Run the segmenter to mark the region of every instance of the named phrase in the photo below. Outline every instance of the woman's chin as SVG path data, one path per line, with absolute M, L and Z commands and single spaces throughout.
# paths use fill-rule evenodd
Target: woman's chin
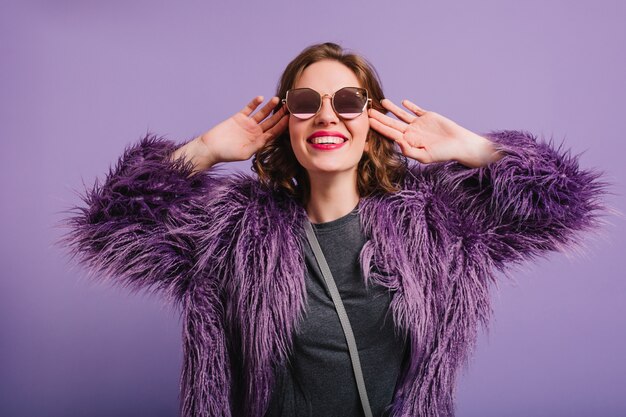
M 313 166 L 307 169 L 309 176 L 324 176 L 326 177 L 336 175 L 338 176 L 343 175 L 347 175 L 352 172 L 356 172 L 356 166 L 344 166 L 328 164 L 320 165 Z

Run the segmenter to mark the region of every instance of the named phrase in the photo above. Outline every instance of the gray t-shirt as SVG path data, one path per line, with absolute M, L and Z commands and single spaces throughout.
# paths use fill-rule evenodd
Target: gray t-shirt
M 277 379 L 266 417 L 317 416 L 363 416 L 362 410 L 345 337 L 333 303 L 312 251 L 305 237 L 304 245 L 306 266 L 307 306 L 304 318 L 294 338 L 294 349 L 286 367 L 278 371 Z M 337 286 L 350 321 L 357 345 L 370 405 L 374 416 L 382 416 L 385 408 L 390 404 L 401 367 L 405 344 L 401 336 L 395 334 L 389 304 L 392 296 L 386 288 L 370 283 L 369 290 L 366 289 L 358 258 L 366 239 L 361 230 L 358 205 L 352 212 L 334 221 L 312 225 Z

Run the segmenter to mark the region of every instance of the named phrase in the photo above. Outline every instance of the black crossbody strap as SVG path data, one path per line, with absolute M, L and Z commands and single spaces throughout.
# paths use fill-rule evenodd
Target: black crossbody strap
M 312 250 L 323 276 L 339 317 L 347 343 L 359 394 L 362 406 L 366 417 L 372 417 L 372 413 L 370 407 L 362 372 L 357 348 L 352 329 L 345 309 L 334 280 L 313 229 L 311 223 L 307 220 L 305 224 L 306 235 Z

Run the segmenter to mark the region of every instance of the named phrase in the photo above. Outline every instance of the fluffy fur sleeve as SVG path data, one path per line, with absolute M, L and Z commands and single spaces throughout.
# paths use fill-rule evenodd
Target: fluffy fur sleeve
M 61 243 L 70 247 L 70 252 L 97 277 L 113 280 L 132 289 L 164 290 L 166 295 L 179 302 L 186 289 L 196 260 L 196 240 L 207 221 L 204 201 L 219 182 L 211 173 L 192 174 L 192 164 L 181 159 L 171 162 L 170 156 L 177 146 L 173 142 L 148 134 L 137 143 L 128 147 L 102 183 L 97 180 L 93 187 L 82 195 L 83 204 L 72 209 L 72 215 L 64 221 L 69 230 Z
M 454 388 L 459 366 L 467 360 L 476 340 L 478 323 L 487 326 L 491 312 L 488 282 L 497 283 L 493 269 L 505 270 L 506 265 L 542 255 L 547 251 L 569 248 L 580 243 L 580 232 L 592 230 L 601 223 L 600 217 L 606 210 L 602 202 L 607 186 L 597 171 L 580 169 L 576 157 L 548 143 L 540 142 L 530 134 L 522 131 L 497 131 L 486 135 L 504 155 L 501 159 L 481 168 L 468 168 L 456 162 L 411 166 L 399 206 L 410 217 L 402 220 L 407 242 L 401 253 L 427 245 L 433 246 L 425 252 L 433 256 L 408 255 L 408 259 L 416 259 L 417 270 L 413 274 L 424 282 L 405 291 L 401 300 L 420 313 L 402 316 L 417 323 L 406 327 L 420 329 L 420 316 L 438 318 L 427 323 L 438 323 L 422 332 L 411 332 L 411 345 L 412 359 L 403 378 L 404 383 L 398 391 L 399 400 L 394 406 L 394 415 L 454 416 Z M 389 218 L 403 218 L 392 212 Z
M 472 248 L 485 253 L 496 268 L 503 270 L 507 263 L 535 257 L 547 251 L 560 250 L 577 245 L 579 232 L 592 230 L 601 223 L 600 217 L 605 210 L 602 200 L 608 185 L 601 180 L 601 172 L 580 169 L 577 157 L 559 147 L 540 141 L 529 132 L 508 130 L 504 131 L 493 131 L 485 135 L 505 157 L 481 168 L 468 168 L 456 162 L 412 167 L 409 182 L 426 180 L 434 193 L 433 203 L 440 205 L 439 210 L 447 213 L 451 226 L 464 241 L 470 251 L 475 253 Z

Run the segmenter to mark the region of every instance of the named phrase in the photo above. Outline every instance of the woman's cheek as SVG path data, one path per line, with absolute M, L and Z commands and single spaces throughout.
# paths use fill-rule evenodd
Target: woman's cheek
M 352 126 L 351 132 L 350 132 L 353 138 L 357 138 L 364 143 L 367 138 L 370 129 L 369 122 L 368 118 L 364 118 L 357 121 L 359 122 Z M 362 117 L 364 116 L 359 116 Z

